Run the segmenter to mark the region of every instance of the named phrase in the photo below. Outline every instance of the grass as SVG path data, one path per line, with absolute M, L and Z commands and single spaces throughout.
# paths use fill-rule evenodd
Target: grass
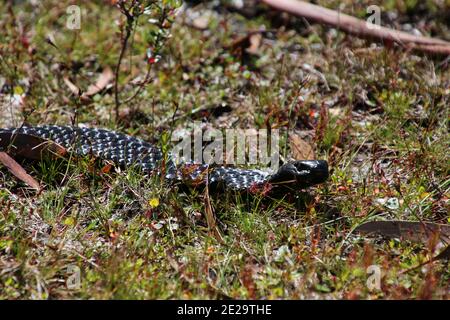
M 121 47 L 118 23 L 123 20 L 119 11 L 99 1 L 82 5 L 82 27 L 78 31 L 65 28 L 67 2 L 45 0 L 34 6 L 26 3 L 0 7 L 0 83 L 5 88 L 0 97 L 1 126 L 20 125 L 24 118 L 31 124 L 85 124 L 113 129 L 140 137 L 167 150 L 171 146 L 168 133 L 173 128 L 188 128 L 194 120 L 204 120 L 215 128 L 265 128 L 269 125 L 301 136 L 315 148 L 318 159 L 327 159 L 333 172 L 328 182 L 289 199 L 272 200 L 257 196 L 250 198 L 228 193 L 209 197 L 224 241 L 218 241 L 209 231 L 205 216 L 208 209 L 202 190 L 187 192 L 154 177 L 146 178 L 137 170 L 104 170 L 105 163 L 88 158 L 22 164 L 45 188 L 37 194 L 2 168 L 0 176 L 0 299 L 95 298 L 99 299 L 248 298 L 268 299 L 331 298 L 394 299 L 449 298 L 449 268 L 445 259 L 414 268 L 431 257 L 434 247 L 398 239 L 365 238 L 352 232 L 364 221 L 397 219 L 422 220 L 448 224 L 449 173 L 448 132 L 450 71 L 441 57 L 429 57 L 397 48 L 387 48 L 297 20 L 282 21 L 263 15 L 249 20 L 233 12 L 216 13 L 207 5 L 200 5 L 177 18 L 170 29 L 172 34 L 161 50 L 162 60 L 152 67 L 150 83 L 130 102 L 120 106 L 121 121 L 114 120 L 114 93 L 111 88 L 95 96 L 90 104 L 83 104 L 63 83 L 66 76 L 84 91 L 106 67 L 115 68 Z M 444 13 L 450 8 L 440 1 L 427 1 L 426 6 L 410 0 L 404 6 L 394 1 L 382 1 L 381 7 L 398 13 L 388 24 L 397 27 L 410 22 L 422 31 L 444 39 L 450 34 Z M 133 34 L 132 49 L 127 50 L 120 71 L 120 97 L 123 102 L 137 89 L 132 80 L 145 76 L 149 27 L 142 16 Z M 238 37 L 263 26 L 275 32 L 265 34 L 255 56 L 234 45 Z M 381 290 L 370 291 L 366 284 L 369 265 L 378 265 L 382 271 Z M 207 29 L 201 30 L 190 26 L 194 14 L 212 13 Z M 343 11 L 364 18 L 365 3 L 344 3 Z M 80 288 L 66 286 L 74 267 L 80 269 Z M 19 109 L 9 102 L 12 93 L 27 93 Z M 338 1 L 319 1 L 324 5 L 337 9 Z M 395 198 L 399 205 L 387 206 L 381 200 Z M 289 145 L 284 138 L 282 142 L 289 156 Z M 230 110 L 217 116 L 223 106 Z

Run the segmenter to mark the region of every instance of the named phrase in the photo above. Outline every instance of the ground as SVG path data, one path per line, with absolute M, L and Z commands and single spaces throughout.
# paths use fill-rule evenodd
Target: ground
M 114 129 L 169 148 L 169 131 L 190 128 L 194 120 L 216 128 L 279 128 L 282 132 L 281 146 L 283 159 L 294 157 L 292 139 L 312 148 L 317 159 L 329 160 L 331 175 L 328 182 L 282 199 L 267 199 L 263 194 L 245 197 L 232 193 L 210 194 L 206 202 L 203 190 L 188 192 L 132 170 L 120 170 L 88 157 L 60 161 L 22 162 L 25 169 L 44 187 L 38 193 L 12 176 L 3 166 L 0 171 L 0 299 L 114 298 L 118 299 L 179 298 L 338 299 L 391 299 L 450 298 L 448 259 L 425 264 L 436 252 L 434 244 L 365 236 L 353 232 L 362 222 L 377 220 L 422 220 L 448 225 L 449 171 L 449 118 L 450 76 L 448 59 L 356 38 L 334 29 L 271 12 L 264 8 L 247 12 L 209 3 L 188 7 L 166 24 L 160 39 L 155 39 L 158 30 L 145 14 L 135 23 L 120 67 L 118 89 L 120 103 L 118 117 L 112 83 L 87 101 L 76 95 L 67 80 L 84 91 L 108 68 L 115 71 L 125 34 L 125 15 L 107 1 L 81 2 L 80 29 L 69 28 L 67 7 L 77 1 L 11 1 L 0 6 L 0 88 L 1 126 L 20 125 L 24 120 L 31 124 L 77 124 Z M 368 4 L 380 5 L 382 25 L 450 40 L 449 1 L 378 1 L 316 1 L 323 5 L 364 19 Z M 369 266 L 377 266 L 381 273 L 380 288 L 368 287 Z M 215 214 L 220 238 L 204 216 Z M 149 43 L 162 45 L 157 56 L 148 54 Z

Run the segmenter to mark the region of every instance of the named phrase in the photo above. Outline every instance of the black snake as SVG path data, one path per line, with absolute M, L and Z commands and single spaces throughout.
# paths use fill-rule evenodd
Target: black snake
M 9 135 L 12 140 L 15 134 L 25 134 L 53 141 L 70 151 L 82 156 L 91 154 L 102 159 L 109 160 L 123 167 L 136 166 L 146 173 L 156 172 L 164 174 L 165 178 L 171 181 L 180 181 L 187 184 L 202 185 L 206 183 L 210 186 L 215 188 L 221 186 L 226 189 L 239 190 L 251 190 L 251 188 L 267 185 L 274 186 L 288 186 L 292 189 L 301 189 L 324 182 L 328 177 L 328 165 L 326 161 L 320 160 L 308 160 L 289 162 L 284 164 L 274 173 L 256 169 L 241 169 L 236 167 L 202 164 L 184 163 L 177 166 L 171 156 L 165 158 L 161 149 L 138 138 L 104 129 L 61 126 L 49 126 L 24 126 L 20 128 L 0 129 L 0 134 L 4 137 Z M 164 170 L 160 170 L 163 164 Z

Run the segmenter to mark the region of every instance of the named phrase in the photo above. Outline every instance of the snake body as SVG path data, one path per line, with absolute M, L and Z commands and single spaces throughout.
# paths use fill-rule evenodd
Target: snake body
M 102 159 L 109 160 L 122 167 L 136 166 L 146 173 L 163 172 L 165 178 L 171 181 L 180 181 L 187 184 L 202 185 L 206 183 L 213 187 L 221 186 L 227 189 L 240 190 L 249 190 L 255 186 L 262 186 L 268 183 L 277 186 L 288 186 L 292 188 L 305 188 L 325 181 L 328 177 L 328 166 L 326 161 L 320 160 L 309 160 L 289 162 L 283 165 L 274 173 L 256 169 L 244 169 L 227 166 L 187 163 L 176 165 L 174 159 L 170 156 L 165 158 L 162 151 L 158 147 L 138 138 L 106 129 L 47 125 L 43 126 L 25 126 L 18 128 L 0 129 L 0 134 L 23 134 L 30 135 L 55 142 L 76 155 L 84 156 L 90 154 Z

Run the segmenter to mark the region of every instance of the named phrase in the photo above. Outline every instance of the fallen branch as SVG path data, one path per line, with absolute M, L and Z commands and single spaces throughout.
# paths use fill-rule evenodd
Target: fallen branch
M 439 54 L 450 55 L 450 42 L 439 39 L 413 35 L 405 32 L 391 29 L 370 23 L 360 19 L 338 12 L 299 0 L 260 0 L 264 3 L 278 10 L 290 13 L 291 14 L 334 27 L 346 32 L 362 38 L 371 38 L 384 41 L 388 43 L 396 43 L 407 49 L 411 49 L 418 50 L 430 53 Z
M 5 152 L 0 152 L 0 163 L 4 165 L 9 171 L 19 179 L 34 189 L 39 190 L 40 188 L 40 184 L 23 169 L 23 167 L 19 164 Z

